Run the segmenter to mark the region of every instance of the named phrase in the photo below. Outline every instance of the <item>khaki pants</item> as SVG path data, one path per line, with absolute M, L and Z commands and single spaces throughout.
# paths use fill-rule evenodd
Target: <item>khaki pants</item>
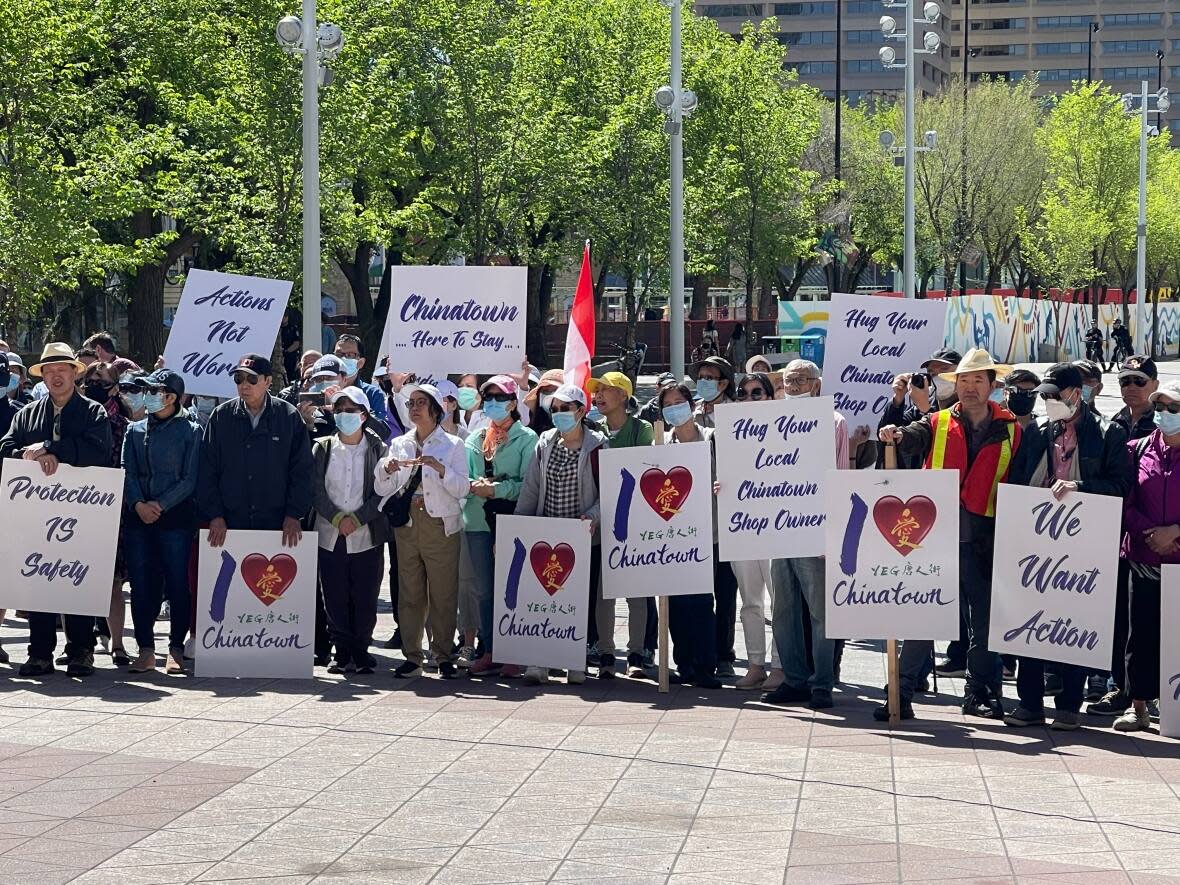
M 456 629 L 458 598 L 458 574 L 460 547 L 460 534 L 446 535 L 443 520 L 431 516 L 419 505 L 413 504 L 410 511 L 410 525 L 395 528 L 398 560 L 399 591 L 398 608 L 405 659 L 421 665 L 423 661 L 422 641 L 425 624 L 429 614 L 431 630 L 430 647 L 437 663 L 454 660 L 452 652 Z

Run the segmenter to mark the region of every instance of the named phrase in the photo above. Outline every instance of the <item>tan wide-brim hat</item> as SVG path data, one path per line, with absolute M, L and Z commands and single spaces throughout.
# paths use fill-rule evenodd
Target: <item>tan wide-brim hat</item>
M 37 378 L 42 376 L 42 367 L 48 365 L 56 363 L 68 363 L 74 366 L 77 373 L 85 370 L 84 364 L 77 360 L 73 350 L 68 344 L 61 342 L 54 342 L 46 344 L 39 362 L 29 367 L 29 373 Z
M 1004 364 L 997 364 L 987 350 L 982 348 L 972 348 L 967 352 L 954 370 L 940 373 L 938 377 L 948 381 L 954 381 L 957 375 L 980 371 L 993 371 L 997 378 L 1003 378 L 1013 371 L 1013 366 Z

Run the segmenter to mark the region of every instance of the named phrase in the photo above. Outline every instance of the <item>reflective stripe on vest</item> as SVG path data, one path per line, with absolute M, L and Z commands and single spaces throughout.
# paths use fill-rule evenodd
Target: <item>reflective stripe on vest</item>
M 949 411 L 941 411 L 934 414 L 933 419 L 936 425 L 932 454 L 931 469 L 943 469 L 950 424 L 949 420 L 943 420 L 949 415 Z
M 1011 423 L 1008 426 L 1008 438 L 1001 443 L 1001 449 L 995 477 L 989 496 L 986 517 L 994 517 L 997 492 L 1000 481 L 1006 476 L 1011 459 L 1016 425 Z

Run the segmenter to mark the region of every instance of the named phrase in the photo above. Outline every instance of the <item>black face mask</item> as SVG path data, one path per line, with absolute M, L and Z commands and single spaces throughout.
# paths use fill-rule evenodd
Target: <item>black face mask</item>
M 1010 411 L 1015 415 L 1019 417 L 1023 417 L 1031 414 L 1036 400 L 1036 392 L 1031 390 L 1027 391 L 1016 388 L 1010 388 L 1007 393 L 1007 405 Z
M 6 390 L 11 380 L 11 373 L 8 368 L 0 369 L 0 389 Z
M 94 401 L 105 404 L 110 397 L 110 389 L 108 385 L 100 382 L 87 382 L 84 386 L 84 392 L 86 397 Z

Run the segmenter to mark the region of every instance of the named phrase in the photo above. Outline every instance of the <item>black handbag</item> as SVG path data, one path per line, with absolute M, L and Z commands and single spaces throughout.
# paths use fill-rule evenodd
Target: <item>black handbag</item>
M 498 498 L 488 498 L 483 501 L 485 516 L 491 534 L 494 541 L 496 530 L 496 519 L 499 514 L 512 515 L 515 511 L 517 501 L 510 499 Z M 491 479 L 495 478 L 491 461 L 485 459 L 485 477 Z
M 409 512 L 414 494 L 421 482 L 421 466 L 415 468 L 413 475 L 407 485 L 391 496 L 385 503 L 382 509 L 392 528 L 403 527 L 409 523 Z

